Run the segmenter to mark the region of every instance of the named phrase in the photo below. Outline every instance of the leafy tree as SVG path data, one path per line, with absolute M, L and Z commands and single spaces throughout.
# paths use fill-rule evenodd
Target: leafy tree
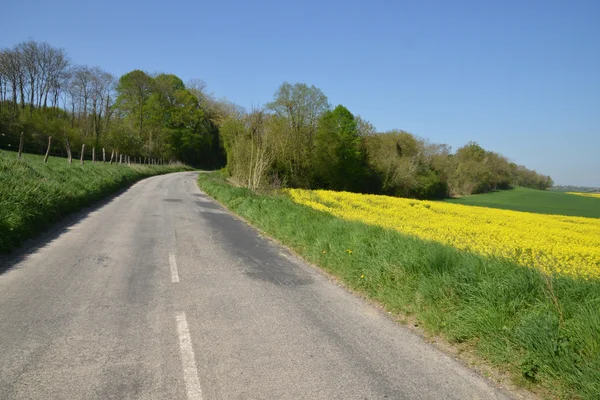
M 314 162 L 314 179 L 317 186 L 338 190 L 359 190 L 365 175 L 365 169 L 364 156 L 359 135 L 357 122 L 351 112 L 342 105 L 338 105 L 334 110 L 325 112 L 320 119 L 315 141 Z
M 272 139 L 277 140 L 276 150 L 277 148 L 276 159 L 277 168 L 281 174 L 287 177 L 289 183 L 293 186 L 309 187 L 312 174 L 311 165 L 312 154 L 315 149 L 315 137 L 321 115 L 330 108 L 327 98 L 320 89 L 301 83 L 292 84 L 284 82 L 275 93 L 274 100 L 267 104 L 267 109 L 273 112 L 279 121 L 274 123 L 279 124 L 278 136 Z
M 130 121 L 131 125 L 137 127 L 140 136 L 143 134 L 146 106 L 147 101 L 151 94 L 153 89 L 153 78 L 141 70 L 134 70 L 124 75 L 120 78 L 116 89 L 117 93 L 117 97 L 115 107 L 119 112 L 120 116 Z M 150 148 L 152 148 L 152 137 L 150 137 Z

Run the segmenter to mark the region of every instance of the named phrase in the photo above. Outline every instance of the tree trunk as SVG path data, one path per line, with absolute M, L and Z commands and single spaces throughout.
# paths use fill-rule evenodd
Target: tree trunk
M 82 146 L 80 158 L 80 164 L 83 165 L 84 163 L 84 158 L 85 144 L 82 145 Z
M 103 163 L 107 162 L 106 161 L 105 148 L 102 148 L 102 151 Z
M 23 157 L 22 156 L 24 137 L 24 132 L 22 132 L 20 138 L 20 140 L 18 152 L 18 158 L 19 160 Z
M 66 151 L 67 149 L 68 163 L 71 164 L 72 164 L 72 155 L 69 142 L 68 139 L 65 139 Z
M 44 159 L 44 160 L 45 165 L 48 161 L 49 154 L 51 146 L 52 137 L 50 136 L 48 139 L 48 146 Z
M 35 100 L 35 81 L 36 80 L 32 79 L 30 81 L 31 86 L 30 105 L 30 117 L 33 117 L 33 110 L 35 106 L 34 104 Z
M 17 118 L 16 117 L 18 113 L 17 87 L 16 82 L 12 84 L 12 88 L 13 106 L 13 118 Z
M 21 110 L 25 110 L 25 101 L 24 88 L 24 84 L 21 78 L 19 81 L 20 91 Z
M 109 160 L 109 165 L 112 165 L 113 161 L 114 153 L 115 153 L 114 148 L 111 153 L 110 162 Z
M 92 150 L 92 164 L 95 164 L 95 147 L 93 147 Z

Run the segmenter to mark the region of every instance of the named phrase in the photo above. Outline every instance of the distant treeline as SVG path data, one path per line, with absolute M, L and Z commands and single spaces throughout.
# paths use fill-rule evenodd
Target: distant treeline
M 441 198 L 450 195 L 463 195 L 509 188 L 513 185 L 545 190 L 553 185 L 552 179 L 509 161 L 500 154 L 486 150 L 473 141 L 453 152 L 448 145 L 431 143 L 402 130 L 394 130 L 380 133 L 368 122 L 352 113 L 342 105 L 332 108 L 322 91 L 312 85 L 283 83 L 276 92 L 273 101 L 261 109 L 230 114 L 221 126 L 220 131 L 227 154 L 227 171 L 236 183 L 255 189 L 264 186 L 289 186 L 307 188 L 320 188 L 421 198 Z
M 550 178 L 510 162 L 504 156 L 485 150 L 472 141 L 454 152 L 447 145 L 431 143 L 399 129 L 380 133 L 371 124 L 340 105 L 333 109 L 321 90 L 305 84 L 281 84 L 272 101 L 263 108 L 250 111 L 207 94 L 203 81 L 194 80 L 185 84 L 177 76 L 169 74 L 149 74 L 140 70 L 134 70 L 118 78 L 99 68 L 72 64 L 65 52 L 44 42 L 27 41 L 0 51 L 0 149 L 18 146 L 21 131 L 25 133 L 25 151 L 45 153 L 49 135 L 53 137 L 52 154 L 64 154 L 66 139 L 74 151 L 85 144 L 87 149 L 102 147 L 135 157 L 146 157 L 178 160 L 197 167 L 220 168 L 226 164 L 231 178 L 239 184 L 255 189 L 263 187 L 284 187 L 323 188 L 423 198 L 435 198 L 484 192 L 516 185 L 545 190 L 553 185 Z
M 556 185 L 551 188 L 551 190 L 555 191 L 564 192 L 569 192 L 590 193 L 600 193 L 600 187 L 588 187 L 584 186 L 562 185 Z
M 230 105 L 225 102 L 218 102 L 203 92 L 204 84 L 198 80 L 190 82 L 187 86 L 176 75 L 164 74 L 151 75 L 139 70 L 132 71 L 118 78 L 100 68 L 72 64 L 65 52 L 44 42 L 27 41 L 7 49 L 0 49 L 0 148 L 14 148 L 19 142 L 21 132 L 25 133 L 25 151 L 38 153 L 45 152 L 49 136 L 53 137 L 52 155 L 64 154 L 67 139 L 74 152 L 85 143 L 87 149 L 104 147 L 130 156 L 181 161 L 194 166 L 219 167 L 224 166 L 225 156 L 219 141 L 218 125 Z

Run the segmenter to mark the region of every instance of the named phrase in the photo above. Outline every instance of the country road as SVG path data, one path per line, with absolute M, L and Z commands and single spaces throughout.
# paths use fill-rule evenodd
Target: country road
M 0 267 L 0 399 L 449 399 L 508 399 L 486 381 L 362 300 L 354 296 L 226 212 L 197 188 L 194 171 L 148 178 L 64 227 L 28 252 L 7 258 Z

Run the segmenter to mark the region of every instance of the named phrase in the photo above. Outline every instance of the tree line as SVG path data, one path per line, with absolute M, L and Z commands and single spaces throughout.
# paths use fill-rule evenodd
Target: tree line
M 165 73 L 151 74 L 141 70 L 131 71 L 118 78 L 98 67 L 73 64 L 64 50 L 44 42 L 26 41 L 10 48 L 0 49 L 0 147 L 9 148 L 18 143 L 22 131 L 25 137 L 26 151 L 45 153 L 49 135 L 53 137 L 52 154 L 65 154 L 65 141 L 70 141 L 72 149 L 105 147 L 130 156 L 180 161 L 198 167 L 220 168 L 224 166 L 232 181 L 249 188 L 282 187 L 320 188 L 421 198 L 437 198 L 491 191 L 516 185 L 547 190 L 553 183 L 551 178 L 511 162 L 501 155 L 484 149 L 472 141 L 454 151 L 448 145 L 433 143 L 402 130 L 378 132 L 374 126 L 342 105 L 332 107 L 326 95 L 318 88 L 301 83 L 283 83 L 275 92 L 273 100 L 261 108 L 248 110 L 208 94 L 201 79 L 185 83 L 177 76 Z
M 421 198 L 442 198 L 451 195 L 465 195 L 509 188 L 515 185 L 547 190 L 553 183 L 551 178 L 511 162 L 504 156 L 484 149 L 475 142 L 470 142 L 453 152 L 449 145 L 432 143 L 402 130 L 377 132 L 374 126 L 359 116 L 353 115 L 343 104 L 332 108 L 323 92 L 318 88 L 301 83 L 291 84 L 286 82 L 279 87 L 272 101 L 262 108 L 245 112 L 231 113 L 221 126 L 220 130 L 227 157 L 227 172 L 236 183 L 255 189 L 266 186 L 277 187 L 289 186 L 307 188 L 318 188 Z
M 105 147 L 131 156 L 181 161 L 194 166 L 213 167 L 223 166 L 225 158 L 219 140 L 218 123 L 229 106 L 226 102 L 219 102 L 204 92 L 205 85 L 199 79 L 186 85 L 177 76 L 169 74 L 149 74 L 140 70 L 134 70 L 118 78 L 98 67 L 73 64 L 64 50 L 52 46 L 44 42 L 27 41 L 10 48 L 0 49 L 0 148 L 13 148 L 23 131 L 27 151 L 42 153 L 46 148 L 49 136 L 53 137 L 53 155 L 66 154 L 66 140 L 75 150 L 85 144 L 87 149 Z

